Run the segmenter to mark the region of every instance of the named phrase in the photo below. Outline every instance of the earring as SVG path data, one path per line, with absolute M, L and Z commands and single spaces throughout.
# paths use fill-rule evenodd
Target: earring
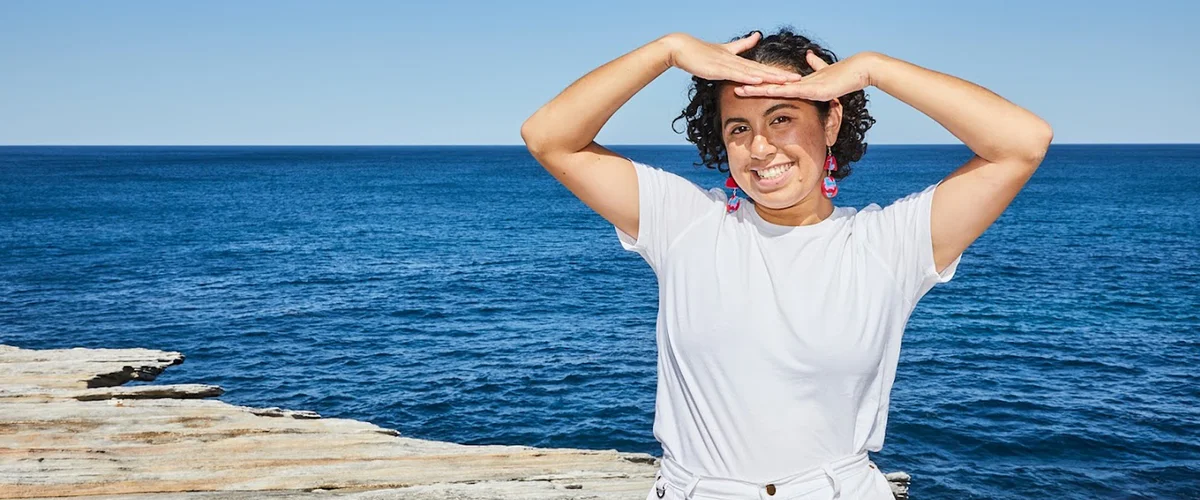
M 733 189 L 733 193 L 727 202 L 727 214 L 736 210 L 740 207 L 740 200 L 738 197 L 737 192 L 738 186 L 731 174 L 725 182 L 725 187 L 728 188 Z
M 824 179 L 822 187 L 822 193 L 828 198 L 834 198 L 838 193 L 838 187 L 836 181 L 832 176 L 832 172 L 836 171 L 838 167 L 836 159 L 832 154 L 831 148 L 827 145 L 827 157 L 825 161 L 825 168 L 827 171 L 827 175 Z

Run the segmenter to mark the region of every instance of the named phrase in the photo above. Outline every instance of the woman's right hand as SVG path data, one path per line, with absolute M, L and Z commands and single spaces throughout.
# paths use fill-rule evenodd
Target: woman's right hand
M 753 47 L 761 38 L 761 33 L 756 31 L 749 36 L 724 44 L 709 43 L 683 33 L 673 33 L 665 37 L 671 48 L 669 64 L 701 78 L 709 80 L 725 80 L 755 85 L 763 83 L 776 83 L 781 84 L 801 80 L 801 75 L 793 72 L 756 62 L 736 55 Z

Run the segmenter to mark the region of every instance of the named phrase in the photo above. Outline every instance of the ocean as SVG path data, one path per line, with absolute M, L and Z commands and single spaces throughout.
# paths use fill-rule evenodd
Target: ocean
M 656 279 L 638 255 L 621 249 L 613 227 L 572 196 L 520 147 L 279 147 L 0 147 L 0 342 L 25 348 L 142 347 L 184 352 L 188 362 L 168 370 L 159 382 L 219 384 L 228 391 L 221 399 L 234 404 L 284 407 L 373 422 L 411 437 L 474 444 L 511 444 L 662 453 L 654 437 Z M 913 499 L 1089 499 L 1200 498 L 1200 145 L 1054 145 L 1035 176 L 999 220 L 965 252 L 955 278 L 922 298 L 905 332 L 884 450 L 872 457 L 884 470 L 909 472 Z M 939 180 L 971 156 L 963 146 L 871 146 L 834 201 L 841 206 L 884 205 Z M 724 175 L 698 166 L 691 146 L 630 146 L 612 148 L 636 160 L 679 173 L 705 187 L 723 186 Z

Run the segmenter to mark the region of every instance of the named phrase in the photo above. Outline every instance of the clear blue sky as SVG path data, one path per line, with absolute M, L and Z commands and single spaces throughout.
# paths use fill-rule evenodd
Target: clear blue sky
M 976 82 L 1041 115 L 1055 127 L 1057 143 L 1200 142 L 1200 34 L 1200 8 L 1192 1 L 1021 1 L 858 2 L 606 1 L 602 2 L 328 1 L 5 1 L 0 2 L 0 144 L 520 144 L 519 128 L 524 119 L 563 88 L 593 68 L 663 34 L 678 30 L 718 42 L 744 32 L 789 24 L 826 42 L 840 57 L 871 49 Z M 669 125 L 685 102 L 687 75 L 674 68 L 633 98 L 603 130 L 598 141 L 609 144 L 684 144 Z M 879 121 L 867 136 L 873 144 L 952 143 L 957 141 L 927 117 L 873 88 L 871 109 Z

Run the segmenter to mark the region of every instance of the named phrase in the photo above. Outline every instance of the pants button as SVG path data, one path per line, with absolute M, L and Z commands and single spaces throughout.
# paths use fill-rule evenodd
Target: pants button
M 771 484 L 767 484 L 769 485 L 766 485 L 766 490 L 767 494 L 772 496 L 776 493 L 776 489 L 775 485 Z

